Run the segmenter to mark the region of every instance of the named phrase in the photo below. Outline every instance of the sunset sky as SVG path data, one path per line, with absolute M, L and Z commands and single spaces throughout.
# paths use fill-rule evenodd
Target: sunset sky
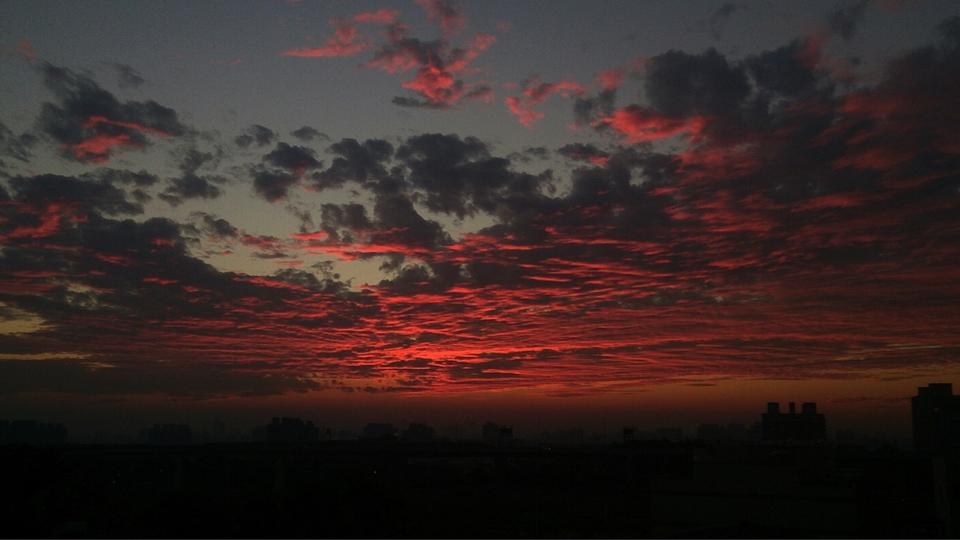
M 909 397 L 921 383 L 960 382 L 960 7 L 957 2 L 891 0 L 831 2 L 515 1 L 324 2 L 267 0 L 252 2 L 3 2 L 0 10 L 0 415 L 119 426 L 117 417 L 181 420 L 205 416 L 260 419 L 284 412 L 335 424 L 354 420 L 503 421 L 531 424 L 664 425 L 757 420 L 766 400 L 818 401 L 832 426 L 905 427 Z

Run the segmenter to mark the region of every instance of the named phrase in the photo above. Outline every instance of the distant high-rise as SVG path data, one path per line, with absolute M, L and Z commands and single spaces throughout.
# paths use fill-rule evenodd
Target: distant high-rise
M 952 383 L 932 383 L 927 386 L 918 388 L 918 394 L 911 399 L 913 436 L 914 444 L 916 450 L 927 453 L 938 453 L 950 448 L 960 447 L 960 396 L 952 395 Z
M 816 403 L 810 402 L 801 404 L 801 412 L 797 414 L 795 402 L 789 402 L 787 414 L 780 411 L 780 403 L 770 401 L 767 405 L 767 411 L 761 415 L 761 435 L 763 440 L 770 441 L 822 441 L 826 439 L 826 427 L 825 416 L 817 411 Z

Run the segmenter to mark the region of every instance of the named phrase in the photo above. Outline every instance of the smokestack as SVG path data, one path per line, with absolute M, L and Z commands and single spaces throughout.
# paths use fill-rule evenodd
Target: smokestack
M 793 415 L 796 414 L 796 409 L 795 402 L 789 402 L 789 414 Z
M 806 415 L 810 414 L 811 415 L 817 413 L 817 407 L 815 402 L 804 402 L 801 407 L 802 414 Z
M 780 410 L 780 406 L 778 402 L 768 402 L 767 405 L 767 413 L 770 414 L 779 414 Z

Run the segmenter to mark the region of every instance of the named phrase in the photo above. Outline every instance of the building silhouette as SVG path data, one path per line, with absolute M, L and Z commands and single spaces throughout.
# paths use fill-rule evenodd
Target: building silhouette
M 143 441 L 148 444 L 159 445 L 184 445 L 193 443 L 193 434 L 190 426 L 182 424 L 156 424 L 140 433 Z
M 913 438 L 915 448 L 921 452 L 934 454 L 943 452 L 948 449 L 960 447 L 960 396 L 952 395 L 952 383 L 932 383 L 927 386 L 918 388 L 918 394 L 911 399 Z
M 697 439 L 708 441 L 742 441 L 755 440 L 759 425 L 751 427 L 738 423 L 721 424 L 711 423 L 702 423 L 697 428 Z
M 41 422 L 33 420 L 17 420 L 11 421 L 1 420 L 0 425 L 0 444 L 29 444 L 33 445 L 64 444 L 67 440 L 67 430 L 62 424 Z
M 670 427 L 662 427 L 655 430 L 655 439 L 660 440 L 674 441 L 675 442 L 683 439 L 683 432 L 682 428 Z
M 379 440 L 377 441 L 393 440 L 396 438 L 397 430 L 392 423 L 376 422 L 366 424 L 363 430 L 360 438 L 364 440 Z
M 802 441 L 809 442 L 824 441 L 826 437 L 826 427 L 825 416 L 817 411 L 816 402 L 806 402 L 801 405 L 801 413 L 797 413 L 795 403 L 789 401 L 787 414 L 780 411 L 780 403 L 770 401 L 767 405 L 767 411 L 761 415 L 761 439 L 767 441 Z
M 314 442 L 320 440 L 320 430 L 313 422 L 294 417 L 273 417 L 270 424 L 255 429 L 253 435 L 254 441 L 287 443 L 304 442 Z
M 482 440 L 486 443 L 496 446 L 505 446 L 510 445 L 513 441 L 513 431 L 512 427 L 506 426 L 502 426 L 493 422 L 487 422 L 482 426 L 481 433 Z
M 434 428 L 426 424 L 420 423 L 410 423 L 405 431 L 403 431 L 401 438 L 406 441 L 417 442 L 432 442 L 435 438 L 435 432 Z
M 587 436 L 583 428 L 572 428 L 570 429 L 564 429 L 549 431 L 545 431 L 540 434 L 539 438 L 541 442 L 553 445 L 582 445 L 587 440 Z

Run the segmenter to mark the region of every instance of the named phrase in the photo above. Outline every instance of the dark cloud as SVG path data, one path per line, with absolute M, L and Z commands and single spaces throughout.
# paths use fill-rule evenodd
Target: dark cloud
M 85 173 L 80 177 L 87 180 L 96 180 L 115 185 L 132 186 L 142 188 L 151 187 L 159 181 L 159 177 L 142 169 L 139 171 L 132 171 L 123 169 L 105 168 L 100 168 L 92 172 Z
M 300 221 L 300 232 L 306 232 L 314 228 L 314 223 L 311 212 L 307 209 L 298 207 L 293 204 L 288 204 L 285 208 Z
M 867 0 L 859 0 L 848 5 L 838 8 L 829 15 L 828 22 L 832 31 L 839 35 L 846 41 L 852 40 L 863 18 L 869 3 Z
M 148 144 L 150 137 L 171 137 L 184 135 L 189 129 L 180 122 L 175 111 L 151 100 L 121 102 L 115 96 L 99 87 L 92 79 L 67 69 L 42 62 L 40 67 L 46 87 L 55 95 L 57 103 L 44 103 L 38 121 L 39 130 L 59 144 L 65 157 L 79 161 L 101 162 L 107 160 L 117 148 L 142 148 Z
M 506 157 L 513 162 L 528 163 L 532 162 L 535 160 L 545 160 L 551 158 L 551 151 L 545 147 L 524 147 L 521 151 L 513 152 Z
M 144 84 L 146 81 L 136 69 L 128 65 L 120 63 L 112 63 L 110 65 L 115 71 L 120 89 L 121 88 L 137 88 Z
M 376 235 L 381 239 L 412 246 L 433 248 L 450 242 L 449 236 L 436 221 L 424 219 L 415 209 L 411 201 L 402 195 L 379 195 L 374 206 L 375 226 L 383 232 Z
M 199 219 L 202 230 L 211 236 L 219 238 L 233 238 L 237 237 L 239 233 L 238 229 L 225 219 L 203 212 L 197 212 L 192 215 Z
M 328 238 L 310 244 L 314 248 L 338 254 L 349 259 L 382 256 L 390 257 L 384 268 L 398 269 L 406 256 L 423 256 L 440 247 L 451 243 L 451 237 L 438 222 L 424 218 L 416 209 L 408 196 L 400 192 L 380 191 L 375 194 L 372 216 L 368 215 L 366 207 L 357 203 L 335 204 L 328 203 L 321 206 L 321 226 Z
M 96 180 L 83 180 L 65 176 L 48 174 L 31 177 L 13 177 L 9 182 L 17 201 L 38 208 L 48 208 L 52 205 L 59 205 L 65 212 L 69 211 L 79 216 L 89 212 L 101 212 L 108 215 L 127 214 L 137 214 L 143 211 L 142 205 L 129 201 L 123 190 L 117 188 L 107 179 L 102 177 Z
M 584 161 L 592 163 L 596 165 L 603 165 L 607 163 L 610 157 L 609 153 L 598 148 L 594 144 L 574 143 L 563 146 L 557 150 L 559 154 L 569 159 L 576 161 Z
M 273 202 L 285 199 L 290 188 L 299 182 L 299 177 L 295 174 L 283 171 L 270 170 L 260 167 L 253 170 L 254 190 L 269 202 Z
M 177 154 L 179 158 L 178 168 L 185 173 L 195 173 L 200 169 L 206 167 L 212 168 L 216 166 L 221 156 L 221 152 L 209 152 L 203 151 L 193 146 L 186 146 L 178 149 Z
M 222 190 L 216 185 L 224 183 L 227 179 L 214 174 L 202 174 L 198 172 L 204 168 L 215 168 L 221 156 L 220 152 L 204 152 L 195 147 L 190 146 L 177 149 L 180 161 L 178 166 L 181 172 L 181 176 L 170 179 L 168 188 L 158 196 L 172 206 L 176 206 L 190 199 L 213 199 L 221 196 Z
M 440 100 L 420 99 L 403 96 L 396 96 L 391 100 L 394 105 L 402 107 L 441 110 L 450 107 L 450 100 Z M 493 90 L 489 85 L 481 84 L 470 85 L 469 90 L 463 90 L 461 99 L 466 101 L 475 100 L 490 100 Z
M 298 139 L 305 142 L 311 142 L 315 140 L 329 140 L 330 138 L 325 134 L 310 126 L 303 126 L 290 133 Z
M 612 89 L 607 89 L 599 92 L 596 96 L 588 97 L 579 97 L 575 99 L 573 108 L 575 123 L 582 126 L 591 125 L 597 118 L 609 116 L 614 111 L 616 96 L 616 90 Z
M 489 213 L 497 212 L 500 207 L 515 199 L 531 197 L 537 194 L 543 178 L 511 171 L 509 159 L 491 156 L 488 146 L 474 136 L 461 139 L 458 135 L 425 134 L 410 137 L 398 148 L 396 157 L 408 169 L 407 182 L 422 195 L 424 204 L 432 211 L 453 214 L 461 218 L 478 210 Z
M 0 158 L 5 157 L 10 157 L 22 162 L 28 162 L 32 157 L 31 149 L 36 143 L 38 138 L 30 133 L 23 133 L 17 136 L 6 126 L 0 121 Z
M 183 176 L 171 179 L 169 187 L 158 196 L 173 206 L 181 204 L 187 200 L 200 198 L 205 199 L 213 199 L 218 197 L 222 194 L 222 190 L 213 183 L 210 177 L 188 173 Z
M 395 105 L 407 108 L 440 109 L 443 109 L 449 106 L 442 102 L 433 102 L 405 96 L 394 96 L 391 101 Z
M 937 29 L 943 38 L 943 48 L 956 50 L 960 45 L 960 16 L 953 16 L 945 19 L 938 24 Z
M 279 142 L 274 150 L 264 156 L 263 161 L 273 166 L 302 174 L 305 170 L 317 168 L 322 166 L 322 162 L 317 160 L 315 152 L 308 148 L 300 146 L 292 146 L 283 142 Z
M 281 281 L 298 286 L 311 291 L 332 294 L 345 293 L 347 289 L 344 284 L 331 276 L 326 276 L 319 278 L 313 273 L 292 268 L 286 268 L 273 273 L 273 277 Z
M 319 189 L 338 187 L 349 181 L 360 183 L 381 179 L 387 175 L 386 165 L 393 155 L 393 146 L 387 141 L 376 139 L 369 139 L 361 143 L 354 139 L 344 139 L 328 147 L 328 151 L 336 156 L 328 168 L 312 175 L 315 186 Z
M 373 229 L 373 225 L 368 217 L 366 209 L 363 205 L 355 203 L 337 204 L 326 203 L 321 206 L 321 226 L 335 239 L 339 238 L 338 231 L 342 229 L 349 231 L 360 231 Z
M 785 96 L 797 96 L 813 89 L 817 80 L 816 73 L 803 59 L 802 55 L 806 43 L 797 39 L 790 44 L 752 56 L 746 59 L 745 64 L 747 70 L 759 88 Z
M 528 147 L 523 150 L 523 153 L 531 157 L 542 160 L 549 159 L 550 155 L 550 150 L 544 147 Z
M 750 86 L 743 68 L 729 63 L 721 53 L 712 48 L 696 55 L 680 51 L 671 51 L 654 57 L 647 63 L 645 83 L 646 96 L 654 109 L 667 116 L 680 117 L 695 115 L 724 115 L 737 110 L 750 91 Z
M 276 134 L 270 129 L 261 125 L 252 125 L 246 132 L 238 136 L 234 140 L 235 144 L 242 148 L 247 148 L 254 144 L 258 147 L 267 146 L 276 139 Z
M 264 156 L 262 161 L 273 168 L 259 166 L 252 168 L 251 173 L 253 177 L 255 191 L 267 200 L 273 202 L 286 198 L 290 188 L 297 184 L 306 171 L 322 167 L 323 163 L 317 160 L 315 152 L 311 149 L 300 146 L 294 146 L 280 141 L 273 150 Z

